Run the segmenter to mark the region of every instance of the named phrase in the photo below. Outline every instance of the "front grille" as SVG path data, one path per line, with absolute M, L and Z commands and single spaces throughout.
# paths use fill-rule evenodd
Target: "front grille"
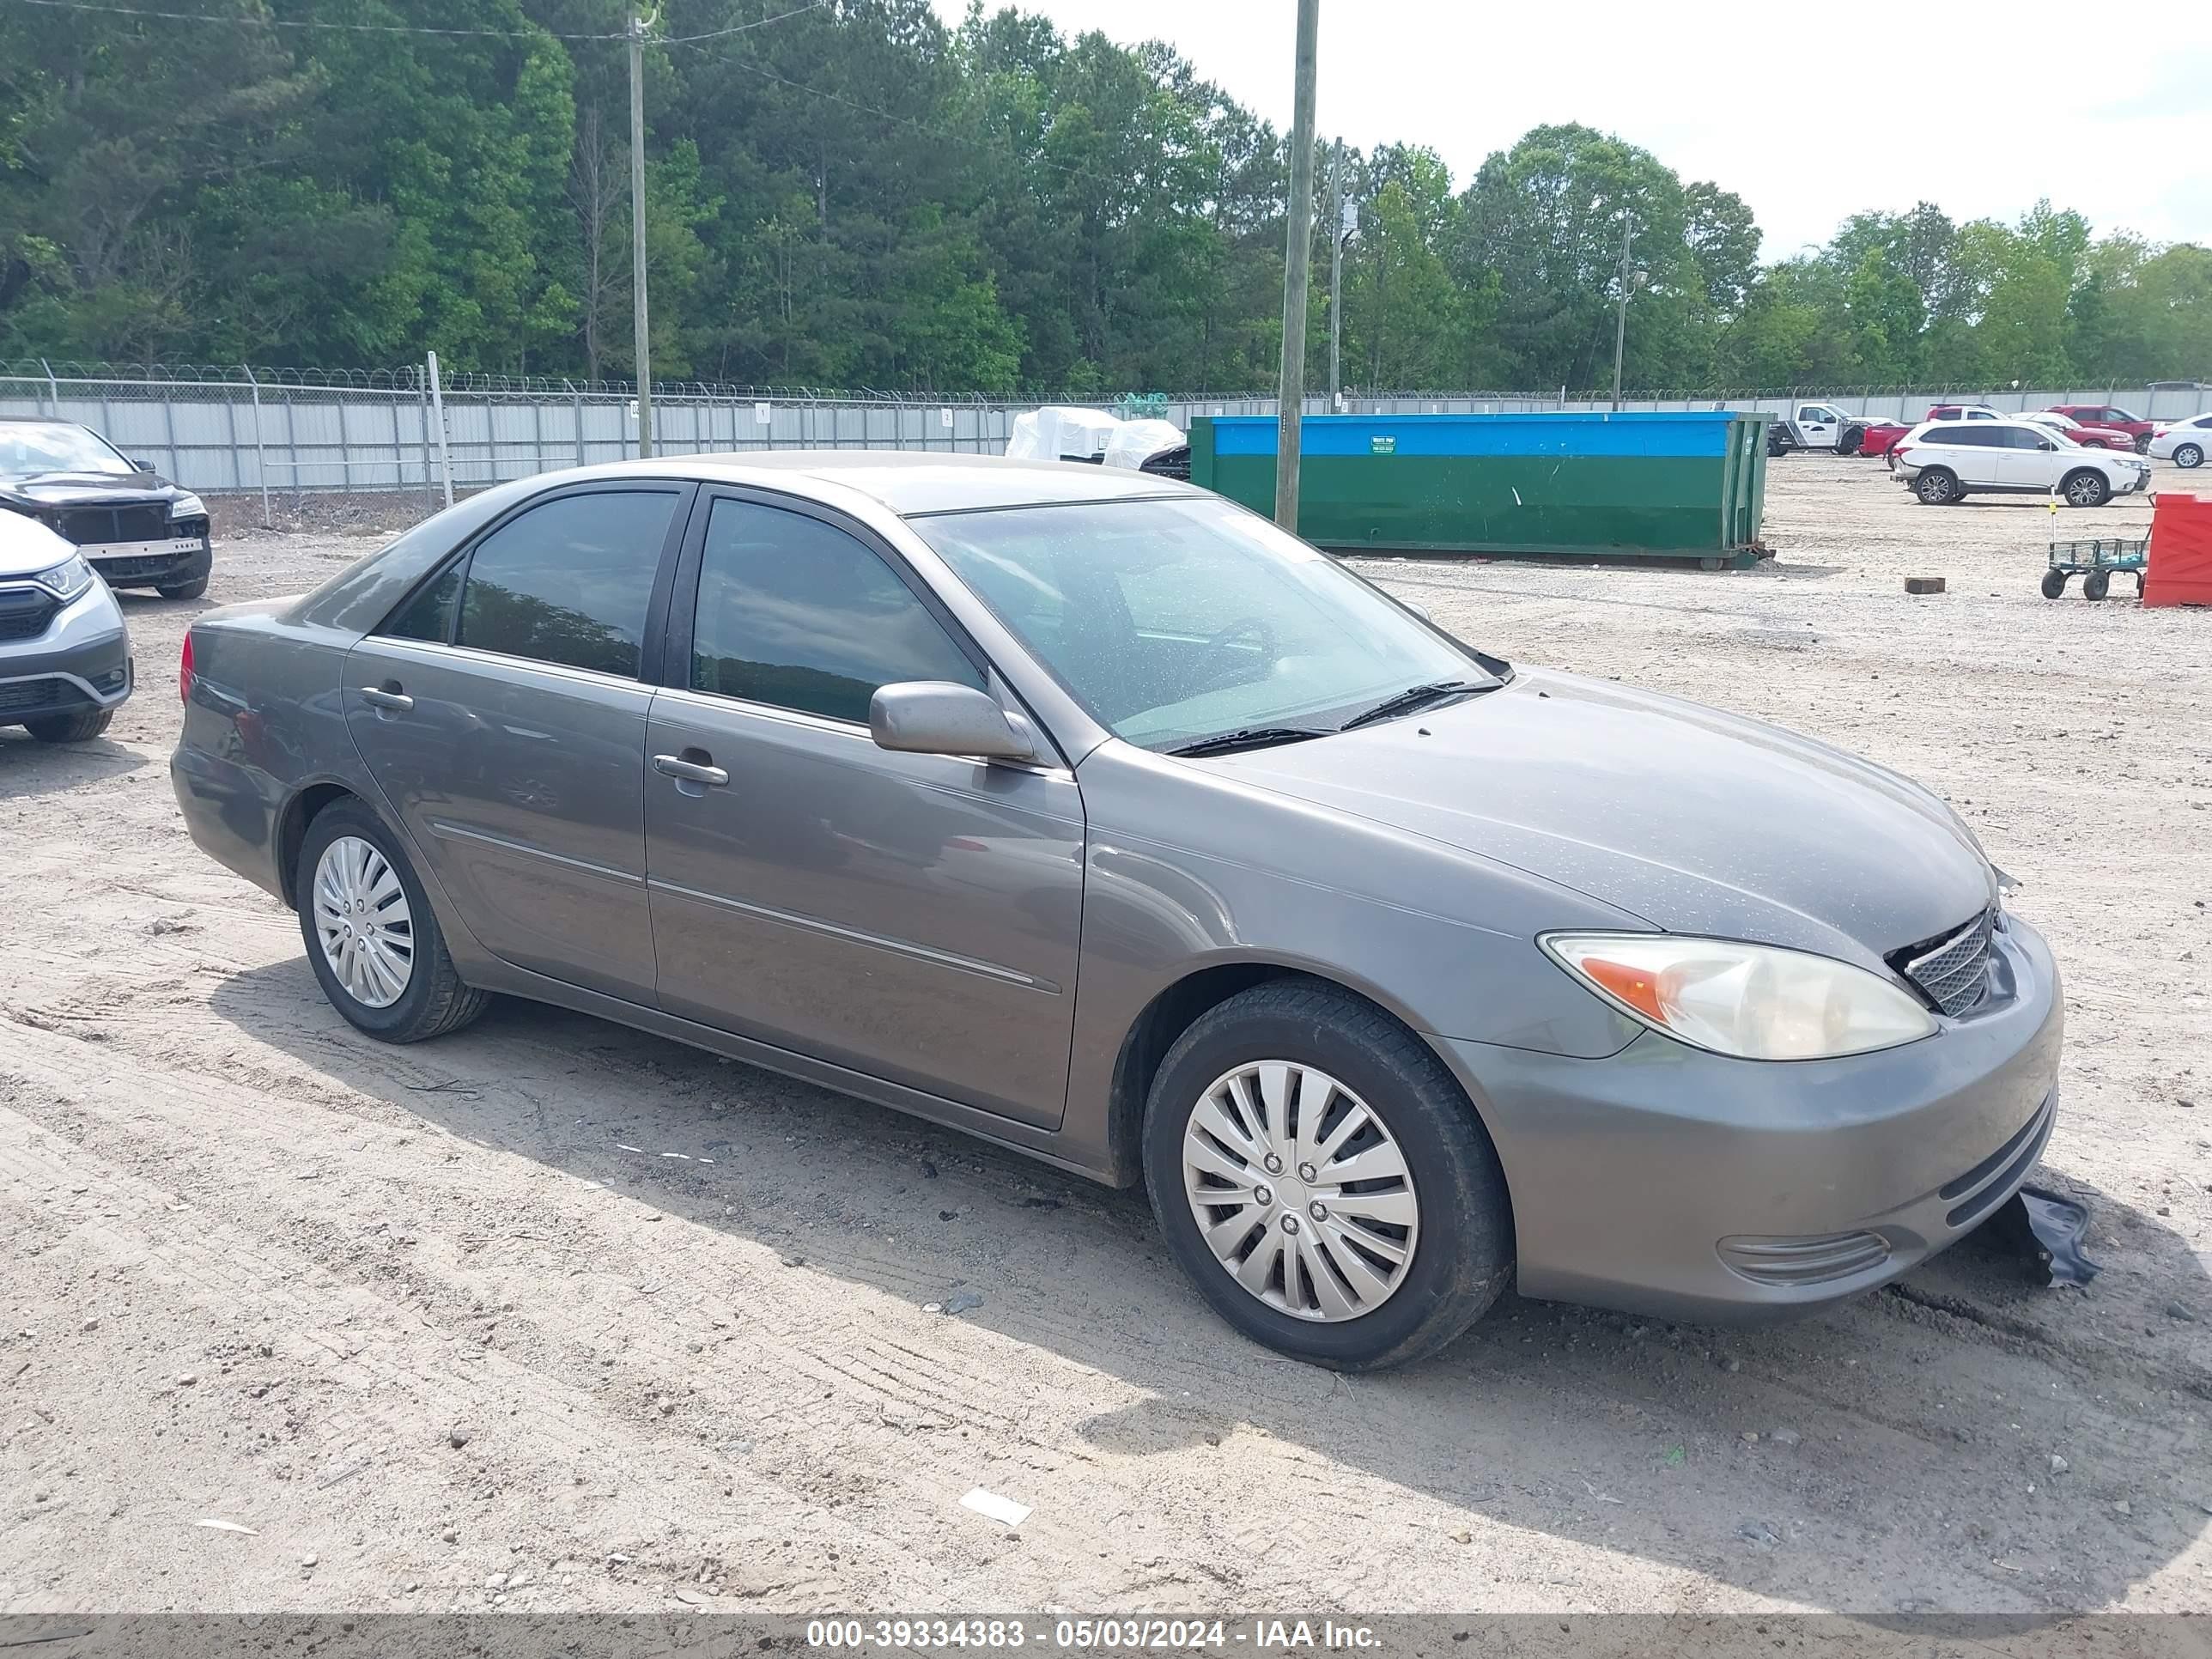
M 71 682 L 54 676 L 0 683 L 0 714 L 87 702 L 83 693 Z
M 104 578 L 111 581 L 126 581 L 150 577 L 165 573 L 174 566 L 181 556 L 174 554 L 95 559 L 96 567 Z
M 151 541 L 168 538 L 170 523 L 166 503 L 155 502 L 125 506 L 76 507 L 63 510 L 53 515 L 54 527 L 66 540 L 80 545 Z
M 1956 1018 L 1978 1004 L 1986 989 L 1988 965 L 1996 921 L 1994 907 L 1951 934 L 1892 954 L 1891 963 L 1942 1012 Z
M 46 631 L 59 605 L 52 595 L 38 588 L 21 587 L 0 590 L 0 642 L 36 638 Z
M 1804 1287 L 1851 1277 L 1884 1266 L 1890 1257 L 1890 1244 L 1879 1234 L 1866 1231 L 1839 1234 L 1807 1237 L 1732 1237 L 1718 1241 L 1717 1250 L 1725 1264 L 1740 1275 L 1761 1284 L 1780 1287 Z

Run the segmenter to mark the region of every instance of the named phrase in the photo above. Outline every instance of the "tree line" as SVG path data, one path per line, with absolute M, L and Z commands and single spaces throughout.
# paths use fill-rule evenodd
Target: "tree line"
M 1277 367 L 1288 170 L 1285 138 L 1159 43 L 1130 48 L 980 1 L 951 28 L 922 0 L 833 0 L 787 17 L 797 0 L 665 0 L 647 58 L 647 199 L 653 368 L 657 377 L 1013 396 L 1267 388 Z M 632 374 L 629 119 L 624 0 L 177 0 L 210 21 L 0 4 L 0 357 L 389 367 L 434 349 L 457 368 L 599 378 Z M 1342 187 L 1360 216 L 1345 257 L 1344 380 L 1355 389 L 1587 389 L 1609 381 L 1624 228 L 1644 278 L 1632 295 L 1626 374 L 1630 386 L 1680 390 L 1916 383 L 2082 385 L 2212 375 L 2212 249 L 2154 244 L 2042 204 L 2014 224 L 1952 221 L 1934 204 L 1854 216 L 1823 246 L 1763 266 L 1757 225 L 1742 199 L 1595 129 L 1540 126 L 1458 184 L 1433 151 L 1395 144 L 1343 155 Z M 1320 158 L 1310 376 L 1325 366 L 1331 154 Z

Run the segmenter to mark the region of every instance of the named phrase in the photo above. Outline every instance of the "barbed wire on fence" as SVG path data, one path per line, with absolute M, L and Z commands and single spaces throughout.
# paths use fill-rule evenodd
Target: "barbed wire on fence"
M 0 380 L 297 387 L 420 392 L 428 383 L 423 366 L 343 369 L 264 365 L 90 362 L 71 359 L 0 360 Z M 1043 403 L 1103 407 L 1115 398 L 1091 392 L 1015 396 L 923 389 L 842 388 L 684 380 L 654 380 L 655 399 L 771 401 L 1033 408 Z M 2021 388 L 1947 381 L 1866 385 L 1820 382 L 1776 387 L 1639 388 L 1623 392 L 1623 402 L 1718 402 L 1811 398 L 1928 397 L 1933 399 L 1991 399 L 2016 394 Z M 442 381 L 447 393 L 635 398 L 635 382 L 628 380 L 447 369 Z M 1363 386 L 1346 395 L 1358 401 L 1432 401 L 1589 404 L 1611 402 L 1609 389 L 1522 390 Z M 1171 404 L 1273 401 L 1273 390 L 1147 392 Z M 2107 380 L 2068 388 L 2093 397 L 2117 393 L 2119 384 Z

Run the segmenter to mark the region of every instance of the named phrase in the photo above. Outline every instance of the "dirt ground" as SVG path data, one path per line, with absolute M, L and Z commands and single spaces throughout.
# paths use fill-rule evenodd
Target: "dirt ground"
M 196 852 L 180 829 L 165 768 L 179 722 L 171 673 L 191 605 L 128 599 L 141 686 L 106 740 L 69 751 L 0 740 L 0 1612 L 186 1609 L 1328 1610 L 2175 1610 L 2212 1607 L 2212 614 L 2038 596 L 2047 537 L 2142 532 L 2147 503 L 2051 516 L 2039 501 L 1922 508 L 1874 462 L 1791 456 L 1773 465 L 1767 534 L 1779 558 L 1752 573 L 1385 562 L 1365 568 L 1468 638 L 1503 654 L 1685 693 L 1828 738 L 1931 782 L 1972 822 L 2063 964 L 2069 1020 L 2061 1120 L 2039 1179 L 2087 1203 L 2102 1275 L 2088 1292 L 2028 1287 L 2004 1260 L 1961 1248 L 1894 1287 L 1795 1327 L 1743 1335 L 1510 1299 L 1443 1357 L 1407 1373 L 1349 1380 L 1277 1358 L 1228 1334 L 1175 1274 L 1139 1195 L 1101 1190 L 914 1121 L 590 1018 L 509 1004 L 461 1036 L 396 1049 L 358 1037 L 323 1001 L 290 915 Z M 299 590 L 376 544 L 359 533 L 224 539 L 210 603 Z M 1013 1531 L 959 1505 L 978 1485 L 1034 1509 Z M 1907 598 L 1915 574 L 1947 576 L 1945 595 Z

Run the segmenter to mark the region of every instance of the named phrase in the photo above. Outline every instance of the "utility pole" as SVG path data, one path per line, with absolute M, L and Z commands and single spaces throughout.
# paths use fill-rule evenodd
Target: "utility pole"
M 1333 413 L 1341 410 L 1340 360 L 1342 268 L 1343 246 L 1348 233 L 1344 220 L 1343 169 L 1343 143 L 1340 137 L 1332 151 L 1332 222 L 1333 231 L 1329 307 L 1330 321 L 1329 374 L 1329 410 Z
M 630 105 L 630 176 L 633 217 L 634 327 L 638 421 L 638 453 L 641 459 L 653 455 L 653 424 L 648 318 L 644 147 L 645 139 L 642 54 L 647 22 L 633 5 L 629 21 L 629 58 Z
M 1613 368 L 1612 410 L 1617 413 L 1621 407 L 1626 317 L 1631 280 L 1632 219 L 1625 208 L 1623 216 L 1623 246 L 1619 275 L 1620 289 L 1617 313 L 1615 360 Z
M 1299 0 L 1297 22 L 1294 112 L 1290 166 L 1283 331 L 1279 395 L 1278 457 L 1274 518 L 1279 526 L 1295 534 L 1297 521 L 1308 291 L 1310 279 L 1318 18 L 1319 0 Z

